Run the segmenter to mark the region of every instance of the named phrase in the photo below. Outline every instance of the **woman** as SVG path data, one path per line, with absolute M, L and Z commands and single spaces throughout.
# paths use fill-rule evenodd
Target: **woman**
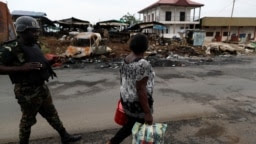
M 130 135 L 133 126 L 136 122 L 145 123 L 151 125 L 153 122 L 152 111 L 153 113 L 153 100 L 152 96 L 154 83 L 154 72 L 150 63 L 143 58 L 144 54 L 148 47 L 148 41 L 146 36 L 142 34 L 136 34 L 132 39 L 129 46 L 131 51 L 131 53 L 125 58 L 123 63 L 120 69 L 121 83 L 120 91 L 121 101 L 128 120 L 127 122 L 116 134 L 107 144 L 117 144 L 121 143 L 124 139 Z

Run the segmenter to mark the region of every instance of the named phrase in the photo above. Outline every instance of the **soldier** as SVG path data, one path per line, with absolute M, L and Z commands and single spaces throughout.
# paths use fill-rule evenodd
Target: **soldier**
M 59 118 L 56 110 L 53 104 L 51 95 L 47 86 L 45 83 L 51 77 L 57 76 L 52 69 L 49 62 L 45 58 L 43 54 L 40 49 L 40 47 L 37 43 L 40 28 L 38 22 L 34 18 L 26 16 L 20 16 L 16 21 L 16 30 L 18 34 L 18 39 L 14 41 L 3 44 L 0 50 L 0 74 L 8 74 L 12 83 L 15 85 L 14 90 L 15 96 L 21 108 L 22 113 L 22 117 L 20 123 L 19 136 L 20 144 L 28 144 L 31 131 L 31 127 L 36 123 L 36 116 L 39 112 L 48 122 L 59 134 L 61 138 L 62 143 L 64 144 L 77 141 L 81 139 L 81 135 L 72 135 L 68 134 Z

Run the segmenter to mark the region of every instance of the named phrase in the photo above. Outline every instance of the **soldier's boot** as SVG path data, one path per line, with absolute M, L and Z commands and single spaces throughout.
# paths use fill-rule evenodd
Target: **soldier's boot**
M 71 142 L 75 142 L 81 140 L 82 136 L 78 134 L 74 135 L 71 135 L 66 132 L 66 130 L 62 130 L 64 131 L 60 132 L 61 140 L 62 144 L 69 144 Z
M 20 140 L 19 144 L 29 144 L 29 139 L 20 139 Z
M 29 141 L 20 141 L 19 144 L 29 144 Z
M 20 135 L 19 136 L 19 144 L 29 144 L 30 131 L 21 131 Z

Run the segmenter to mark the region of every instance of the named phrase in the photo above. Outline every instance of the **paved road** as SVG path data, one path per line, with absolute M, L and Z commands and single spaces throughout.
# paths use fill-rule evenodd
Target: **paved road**
M 256 98 L 255 94 L 256 76 L 255 70 L 256 64 L 256 59 L 252 57 L 237 58 L 234 63 L 230 62 L 223 65 L 219 64 L 182 67 L 164 67 L 154 68 L 156 72 L 155 87 L 154 91 L 155 107 L 154 120 L 157 122 L 181 120 L 208 117 L 219 115 L 221 109 L 220 105 L 224 107 L 227 103 L 226 100 L 230 99 L 240 101 L 248 101 L 249 111 L 256 112 L 256 106 L 253 107 Z M 118 128 L 118 126 L 113 122 L 113 118 L 117 101 L 119 97 L 119 74 L 117 69 L 98 69 L 91 66 L 80 69 L 68 69 L 56 70 L 58 75 L 58 79 L 53 80 L 48 83 L 52 93 L 55 105 L 64 124 L 69 131 L 73 133 L 98 131 L 107 129 Z M 18 139 L 18 126 L 21 115 L 19 107 L 14 97 L 13 88 L 7 76 L 0 76 L 0 114 L 0 143 L 15 141 Z M 37 118 L 37 123 L 32 129 L 32 139 L 47 137 L 52 136 L 57 136 L 57 134 L 39 114 Z

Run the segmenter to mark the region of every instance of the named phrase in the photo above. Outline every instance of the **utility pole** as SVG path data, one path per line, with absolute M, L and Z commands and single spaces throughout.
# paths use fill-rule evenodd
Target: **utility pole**
M 233 13 L 234 12 L 235 0 L 233 0 L 233 4 L 232 9 L 230 20 L 229 22 L 228 33 L 227 41 L 229 41 L 230 32 L 231 30 L 230 31 L 231 27 L 232 26 L 230 26 L 232 21 Z

